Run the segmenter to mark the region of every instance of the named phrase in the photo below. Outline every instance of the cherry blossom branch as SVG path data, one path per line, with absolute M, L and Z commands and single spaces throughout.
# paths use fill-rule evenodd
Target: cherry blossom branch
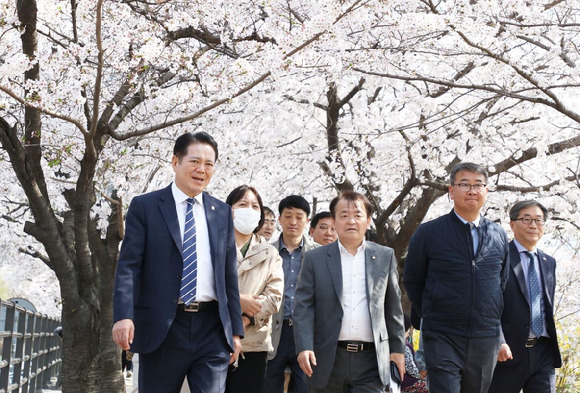
M 508 185 L 504 184 L 499 184 L 495 187 L 497 191 L 503 191 L 523 193 L 528 193 L 544 191 L 548 191 L 561 183 L 561 179 L 559 179 L 543 185 L 537 186 L 531 186 L 525 187 Z M 580 176 L 576 175 L 571 175 L 573 176 L 568 176 L 563 178 L 564 180 L 571 181 L 578 180 Z
M 93 110 L 90 130 L 88 136 L 92 138 L 96 133 L 99 116 L 99 109 L 101 90 L 102 78 L 103 74 L 104 52 L 102 44 L 102 10 L 103 0 L 98 0 L 96 11 L 96 41 L 98 52 L 98 56 L 96 76 L 93 98 Z
M 87 131 L 86 128 L 76 119 L 72 117 L 55 112 L 41 107 L 33 104 L 35 103 L 30 102 L 16 94 L 15 92 L 8 88 L 4 86 L 0 85 L 0 91 L 2 91 L 11 97 L 25 107 L 33 108 L 45 114 L 54 118 L 62 120 L 70 123 L 74 125 L 85 135 Z
M 425 82 L 452 88 L 474 90 L 486 91 L 497 95 L 533 103 L 545 105 L 554 109 L 575 121 L 580 123 L 580 115 L 564 106 L 559 100 L 555 102 L 548 100 L 544 98 L 527 96 L 519 93 L 493 87 L 490 85 L 466 84 L 440 79 L 424 76 L 412 76 L 389 73 L 382 73 L 365 70 L 354 66 L 351 70 L 369 75 L 378 76 L 393 79 L 407 81 L 416 81 Z M 553 94 L 550 91 L 550 96 Z
M 178 118 L 152 126 L 143 129 L 139 129 L 132 132 L 123 133 L 119 133 L 114 130 L 110 130 L 109 133 L 115 140 L 123 141 L 133 137 L 145 135 L 168 127 L 190 121 L 219 106 L 230 101 L 231 100 L 240 96 L 249 91 L 262 82 L 271 75 L 271 72 L 267 72 L 229 97 L 221 99 L 195 112 L 190 115 Z

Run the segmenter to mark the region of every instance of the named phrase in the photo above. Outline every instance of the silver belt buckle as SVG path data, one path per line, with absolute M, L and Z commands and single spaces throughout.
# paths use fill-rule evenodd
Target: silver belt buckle
M 289 327 L 293 326 L 293 319 L 288 319 L 288 326 L 291 326 Z
M 359 350 L 359 345 L 357 344 L 352 343 L 348 343 L 346 348 L 348 352 L 358 352 Z M 361 349 L 362 351 L 362 348 Z
M 199 310 L 199 302 L 193 302 L 184 307 L 184 311 L 189 312 L 198 312 Z

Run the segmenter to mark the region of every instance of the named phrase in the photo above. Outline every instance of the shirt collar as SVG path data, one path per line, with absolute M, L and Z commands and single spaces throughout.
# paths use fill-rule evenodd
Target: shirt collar
M 279 241 L 280 241 L 279 245 L 279 249 L 281 250 L 283 249 L 287 251 L 289 251 L 288 250 L 283 241 L 283 232 L 280 236 Z M 304 241 L 305 237 L 303 235 L 300 244 L 296 250 L 301 250 L 304 245 Z
M 471 222 L 476 226 L 474 227 L 479 227 L 479 225 L 481 217 L 479 214 L 476 219 Z M 453 210 L 456 216 L 465 224 L 469 223 L 470 222 L 466 220 L 460 216 L 459 216 L 455 210 Z
M 364 238 L 361 244 L 357 249 L 357 254 L 360 252 L 364 252 L 366 248 L 366 241 Z M 337 241 L 340 252 L 344 252 L 350 255 L 351 255 L 349 251 L 343 246 L 339 239 L 337 239 Z
M 172 188 L 171 188 L 174 199 L 176 203 L 176 205 L 179 205 L 185 202 L 186 200 L 190 198 L 189 196 L 184 193 L 176 186 L 175 182 L 172 183 Z M 203 193 L 201 193 L 194 197 L 193 197 L 203 208 Z

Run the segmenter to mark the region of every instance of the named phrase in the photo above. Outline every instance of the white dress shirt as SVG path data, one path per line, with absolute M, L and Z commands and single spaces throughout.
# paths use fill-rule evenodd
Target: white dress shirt
M 355 255 L 351 255 L 338 239 L 341 260 L 343 289 L 341 303 L 344 312 L 341 329 L 339 336 L 339 341 L 357 341 L 372 342 L 374 341 L 371 323 L 369 307 L 366 290 L 365 259 L 365 254 L 366 244 L 364 241 L 358 249 Z
M 217 300 L 217 296 L 215 288 L 215 284 L 213 266 L 211 258 L 210 246 L 207 222 L 203 202 L 202 192 L 194 198 L 195 202 L 193 208 L 193 212 L 195 221 L 196 235 L 197 265 L 197 285 L 195 301 L 204 302 Z M 182 241 L 184 232 L 188 196 L 184 193 L 172 182 L 172 191 L 175 202 L 181 237 Z

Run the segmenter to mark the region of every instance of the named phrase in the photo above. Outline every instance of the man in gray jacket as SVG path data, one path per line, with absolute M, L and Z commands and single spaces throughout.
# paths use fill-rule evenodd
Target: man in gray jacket
M 296 305 L 294 313 L 294 332 L 298 361 L 304 373 L 310 377 L 310 393 L 368 392 L 373 393 L 383 393 L 390 380 L 390 360 L 395 363 L 401 377 L 404 373 L 404 345 L 405 335 L 396 260 L 392 249 L 364 240 L 371 221 L 371 205 L 363 195 L 353 192 L 345 192 L 331 202 L 330 209 L 338 237 L 338 241 L 306 253 L 296 292 Z

